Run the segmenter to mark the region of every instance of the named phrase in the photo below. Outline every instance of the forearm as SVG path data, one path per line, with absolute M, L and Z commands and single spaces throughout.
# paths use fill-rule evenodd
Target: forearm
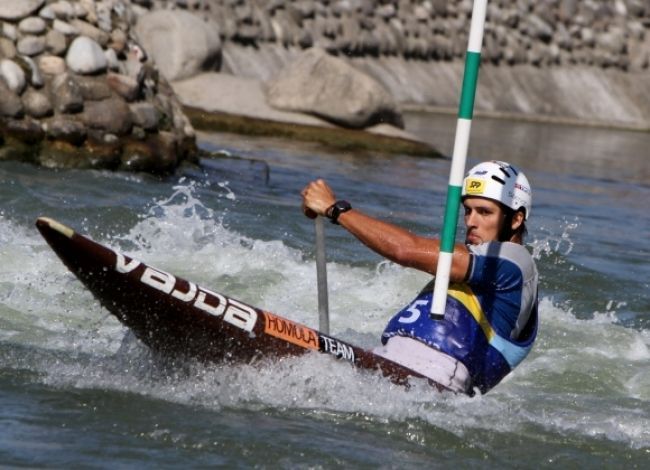
M 440 251 L 440 242 L 436 239 L 421 237 L 390 223 L 384 222 L 369 216 L 355 209 L 339 214 L 338 223 L 346 229 L 368 247 L 379 254 L 401 265 L 414 268 L 435 275 Z M 334 193 L 324 180 L 320 179 L 308 184 L 302 191 L 303 201 L 303 210 L 307 216 L 312 217 L 318 215 L 327 216 L 327 211 L 336 201 Z M 463 245 L 455 245 L 451 276 L 451 281 L 459 281 L 463 280 L 468 269 L 469 263 L 469 254 L 467 248 Z
M 358 210 L 354 209 L 339 216 L 338 223 L 368 247 L 379 254 L 401 265 L 415 268 L 433 274 L 436 270 L 439 252 L 439 241 L 418 236 L 398 226 L 371 217 Z

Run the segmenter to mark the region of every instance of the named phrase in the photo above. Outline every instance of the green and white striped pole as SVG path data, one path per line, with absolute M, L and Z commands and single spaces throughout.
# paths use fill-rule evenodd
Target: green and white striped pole
M 481 49 L 487 5 L 487 0 L 474 0 L 468 45 L 466 57 L 454 146 L 449 181 L 440 250 L 431 308 L 431 315 L 438 318 L 444 315 L 455 241 L 462 186 L 464 176 L 478 76 Z

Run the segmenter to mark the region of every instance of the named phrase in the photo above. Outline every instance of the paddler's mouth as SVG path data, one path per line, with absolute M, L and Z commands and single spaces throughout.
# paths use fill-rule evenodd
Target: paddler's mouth
M 468 232 L 466 236 L 466 243 L 472 244 L 473 245 L 477 245 L 481 243 L 481 238 L 473 233 L 472 232 Z

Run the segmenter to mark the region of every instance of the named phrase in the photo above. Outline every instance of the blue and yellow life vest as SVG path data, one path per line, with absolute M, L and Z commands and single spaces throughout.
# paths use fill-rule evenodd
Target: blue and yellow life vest
M 466 366 L 472 379 L 472 385 L 484 393 L 496 385 L 516 366 L 524 359 L 531 349 L 536 337 L 538 325 L 537 303 L 535 302 L 526 327 L 517 340 L 500 336 L 484 311 L 478 298 L 467 284 L 452 284 L 449 289 L 444 319 L 432 319 L 429 313 L 432 299 L 432 289 L 428 286 L 408 305 L 391 319 L 382 335 L 383 344 L 396 335 L 414 338 L 455 358 Z

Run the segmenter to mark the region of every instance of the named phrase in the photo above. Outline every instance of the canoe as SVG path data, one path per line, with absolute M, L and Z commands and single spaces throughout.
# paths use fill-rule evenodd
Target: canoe
M 148 265 L 103 245 L 50 218 L 42 217 L 36 221 L 37 228 L 50 246 L 67 267 L 108 311 L 133 332 L 140 341 L 157 353 L 178 358 L 194 359 L 205 362 L 249 363 L 257 359 L 300 355 L 311 352 L 323 353 L 347 362 L 361 370 L 376 370 L 395 383 L 408 386 L 409 377 L 423 378 L 421 374 L 371 352 L 278 315 L 255 307 Z M 439 391 L 447 390 L 441 385 L 430 380 L 430 384 Z

